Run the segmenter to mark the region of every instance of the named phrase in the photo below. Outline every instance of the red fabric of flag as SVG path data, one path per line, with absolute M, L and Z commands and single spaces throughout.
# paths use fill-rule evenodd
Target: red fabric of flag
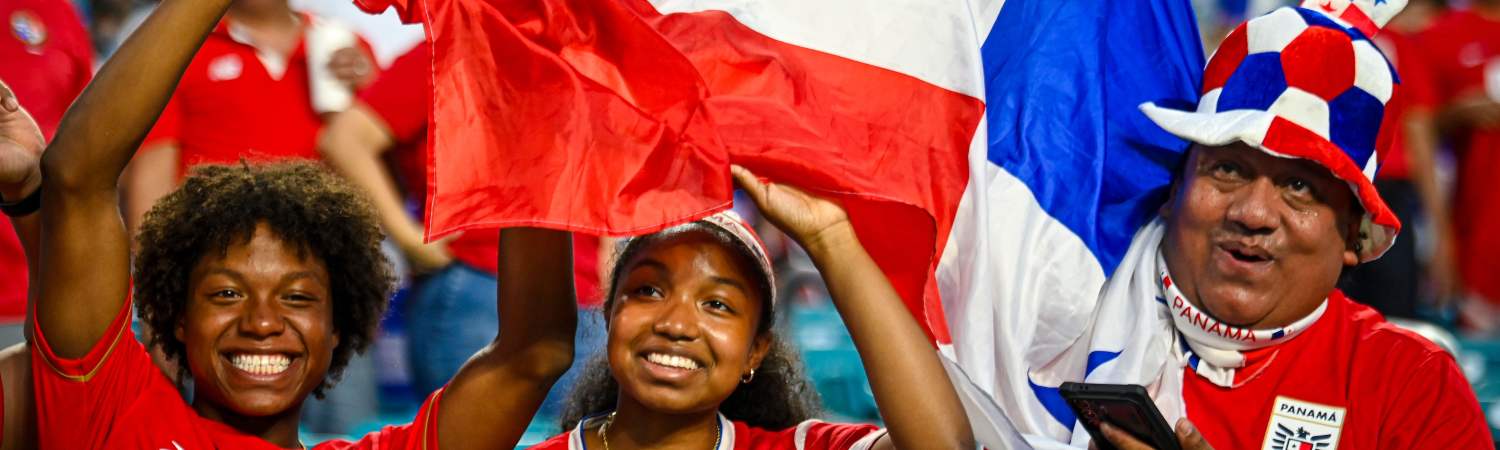
M 790 183 L 839 200 L 847 208 L 859 237 L 936 341 L 948 341 L 932 273 L 968 178 L 967 151 L 984 108 L 981 101 L 890 70 L 774 40 L 745 26 L 723 11 L 660 15 L 646 0 L 598 1 L 570 0 L 427 0 L 358 0 L 371 13 L 394 5 L 406 19 L 426 22 L 435 67 L 428 215 L 429 238 L 464 229 L 532 225 L 611 235 L 651 232 L 728 208 L 733 192 L 727 165 L 732 161 L 774 181 Z

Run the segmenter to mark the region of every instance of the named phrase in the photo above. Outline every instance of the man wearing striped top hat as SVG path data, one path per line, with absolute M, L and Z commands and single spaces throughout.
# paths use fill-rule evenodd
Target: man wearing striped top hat
M 1092 330 L 1068 352 L 1089 362 L 1082 382 L 1144 384 L 1186 448 L 1303 450 L 1426 448 L 1493 448 L 1493 443 L 1472 390 L 1451 355 L 1421 337 L 1385 322 L 1378 313 L 1345 297 L 1335 286 L 1344 270 L 1380 257 L 1395 239 L 1402 226 L 1372 185 L 1386 138 L 1381 125 L 1385 105 L 1399 84 L 1398 75 L 1369 38 L 1406 3 L 1402 0 L 1311 0 L 1299 8 L 1282 8 L 1244 23 L 1231 32 L 1205 68 L 1201 99 L 1195 111 L 1176 110 L 1148 103 L 1140 109 L 1161 128 L 1193 143 L 1157 219 L 1139 231 L 1118 269 L 1105 285 Z M 1090 436 L 1077 424 L 1071 433 L 1051 435 L 1075 446 L 1090 445 Z M 1104 434 L 1120 448 L 1148 447 L 1108 426 Z M 1078 376 L 1040 369 L 1031 374 L 1034 379 L 1074 379 Z

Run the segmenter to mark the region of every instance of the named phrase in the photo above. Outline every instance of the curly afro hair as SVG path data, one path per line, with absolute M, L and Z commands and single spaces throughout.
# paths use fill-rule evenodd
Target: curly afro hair
M 702 222 L 693 223 L 628 240 L 615 256 L 604 305 L 604 314 L 608 319 L 625 263 L 651 245 L 673 236 L 688 233 L 703 233 L 726 248 L 732 249 L 742 267 L 751 268 L 751 277 L 762 293 L 763 307 L 756 334 L 770 338 L 769 350 L 751 381 L 741 385 L 719 406 L 719 410 L 729 419 L 764 429 L 785 429 L 822 414 L 821 398 L 806 375 L 800 355 L 774 332 L 776 315 L 772 303 L 772 289 L 770 277 L 760 272 L 753 252 L 726 231 Z M 613 410 L 618 400 L 619 386 L 608 366 L 607 345 L 588 362 L 570 392 L 558 421 L 563 431 L 569 430 L 585 418 Z
M 321 399 L 324 389 L 337 381 L 353 354 L 369 347 L 394 287 L 394 273 L 379 246 L 383 238 L 376 216 L 362 193 L 314 163 L 299 162 L 253 165 L 243 162 L 235 166 L 201 166 L 179 188 L 162 199 L 147 213 L 137 239 L 138 249 L 134 263 L 134 289 L 138 315 L 150 326 L 149 344 L 158 345 L 169 359 L 180 361 L 187 348 L 173 333 L 187 309 L 190 275 L 196 264 L 212 251 L 224 256 L 231 245 L 247 242 L 262 222 L 281 239 L 297 246 L 304 256 L 309 253 L 324 263 L 330 277 L 334 330 L 339 338 L 326 377 L 313 394 Z M 180 365 L 179 372 L 185 375 L 186 365 Z

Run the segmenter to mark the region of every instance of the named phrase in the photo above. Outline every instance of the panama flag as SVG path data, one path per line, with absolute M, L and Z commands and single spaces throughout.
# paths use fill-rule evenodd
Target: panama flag
M 1193 103 L 1203 58 L 1188 0 L 1073 1 L 1020 0 L 357 0 L 369 12 L 395 7 L 406 21 L 426 23 L 434 60 L 427 223 L 430 238 L 467 229 L 530 225 L 602 234 L 634 234 L 654 231 L 729 207 L 732 197 L 729 163 L 838 199 L 848 211 L 858 234 L 943 354 L 981 442 L 991 448 L 1048 447 L 1069 441 L 1073 418 L 1057 409 L 1056 384 L 1029 379 L 1031 367 L 1061 364 L 1062 349 L 1078 340 L 1105 277 L 1120 260 L 1134 231 L 1152 215 L 1185 145 L 1146 122 L 1136 104 Z

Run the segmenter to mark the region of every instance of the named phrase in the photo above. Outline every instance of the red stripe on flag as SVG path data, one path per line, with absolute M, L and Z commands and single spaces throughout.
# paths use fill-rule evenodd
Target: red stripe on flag
M 430 129 L 428 238 L 467 229 L 530 225 L 601 234 L 644 234 L 727 208 L 733 194 L 727 166 L 733 160 L 767 177 L 836 197 L 846 208 L 862 241 L 937 342 L 948 342 L 932 273 L 967 182 L 967 150 L 984 109 L 980 101 L 896 72 L 774 40 L 745 27 L 724 11 L 661 15 L 645 2 L 432 0 L 424 7 L 434 54 L 434 109 Z M 409 9 L 406 0 L 387 0 Z

